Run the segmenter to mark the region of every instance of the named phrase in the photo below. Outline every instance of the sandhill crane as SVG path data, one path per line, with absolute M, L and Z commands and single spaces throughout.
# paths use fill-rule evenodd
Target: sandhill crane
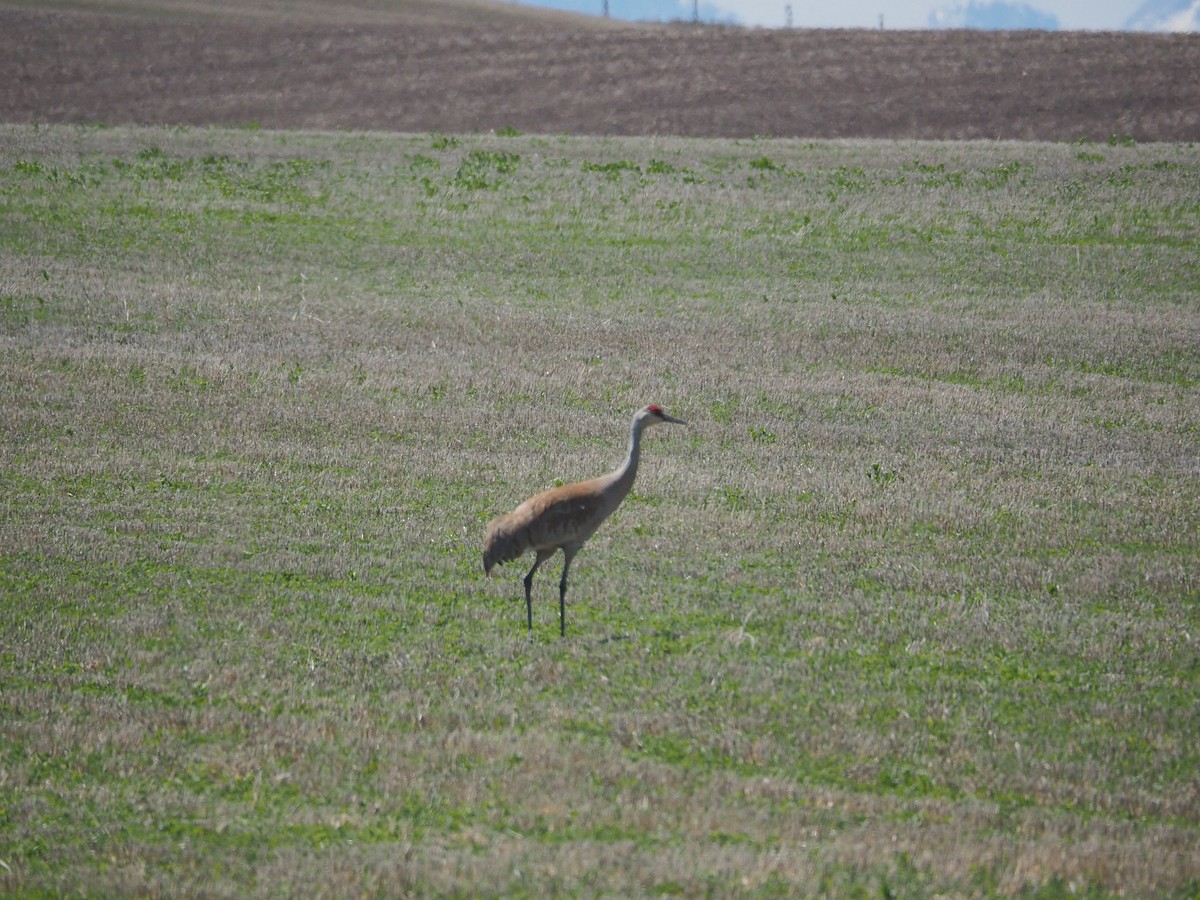
M 510 513 L 496 518 L 488 525 L 483 556 L 485 574 L 489 574 L 494 565 L 517 559 L 532 549 L 536 555 L 533 565 L 523 579 L 527 611 L 527 626 L 532 637 L 531 586 L 538 567 L 560 549 L 564 552 L 564 561 L 560 584 L 560 634 L 565 637 L 565 595 L 570 565 L 577 552 L 629 493 L 637 473 L 642 432 L 647 427 L 663 423 L 687 424 L 682 420 L 667 415 L 659 405 L 651 404 L 638 411 L 632 419 L 629 449 L 625 461 L 609 474 L 585 481 L 553 488 L 530 497 Z

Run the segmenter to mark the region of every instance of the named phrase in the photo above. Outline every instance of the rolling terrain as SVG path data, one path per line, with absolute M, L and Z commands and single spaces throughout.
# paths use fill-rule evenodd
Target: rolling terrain
M 250 11 L 220 0 L 147 0 L 113 11 L 99 2 L 0 5 L 0 120 L 21 123 L 177 124 L 454 133 L 514 129 L 528 133 L 825 138 L 1087 140 L 1189 141 L 1200 136 L 1200 37 L 1115 33 L 795 30 L 781 31 L 681 25 L 632 25 L 481 0 L 446 3 L 286 2 L 254 4 Z
M 782 32 L 612 23 L 485 2 L 134 0 L 115 12 L 84 2 L 0 8 L 0 297 L 0 894 L 7 896 L 481 896 L 1200 897 L 1200 461 L 1195 399 L 1200 381 L 1200 190 L 1195 39 L 1116 35 Z M 657 401 L 690 423 L 649 436 L 635 489 L 572 566 L 567 635 L 560 637 L 555 558 L 534 583 L 531 640 L 518 564 L 484 577 L 481 552 L 487 521 L 534 491 L 608 471 L 624 452 L 632 410 Z

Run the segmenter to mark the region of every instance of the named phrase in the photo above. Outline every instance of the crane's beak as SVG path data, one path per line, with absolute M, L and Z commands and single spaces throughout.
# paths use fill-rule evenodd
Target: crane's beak
M 685 425 L 689 423 L 681 419 L 676 418 L 669 415 L 664 412 L 661 416 L 662 420 L 665 422 Z

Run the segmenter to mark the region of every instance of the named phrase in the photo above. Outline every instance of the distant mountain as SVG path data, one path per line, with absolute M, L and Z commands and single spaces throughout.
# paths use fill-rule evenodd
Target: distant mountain
M 934 10 L 929 16 L 929 27 L 934 28 L 964 28 L 994 30 L 1016 30 L 1021 29 L 1056 30 L 1060 27 L 1057 17 L 1026 4 L 999 0 L 992 2 L 971 1 L 966 3 Z
M 1173 32 L 1200 32 L 1200 0 L 1148 0 L 1126 21 L 1124 29 L 1134 31 Z

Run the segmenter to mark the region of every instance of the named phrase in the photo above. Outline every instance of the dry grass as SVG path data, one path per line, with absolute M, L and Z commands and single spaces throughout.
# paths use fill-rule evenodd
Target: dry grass
M 750 142 L 6 127 L 0 131 L 0 503 L 0 885 L 25 894 L 616 894 L 1189 895 L 1197 889 L 1198 462 L 1195 393 L 1200 379 L 1195 148 L 1179 146 Z M 655 400 L 691 426 L 649 435 L 636 491 L 575 562 L 566 641 L 558 640 L 552 569 L 536 583 L 534 643 L 525 640 L 518 569 L 485 582 L 479 560 L 483 523 L 535 489 L 604 471 L 621 457 L 630 411 Z

